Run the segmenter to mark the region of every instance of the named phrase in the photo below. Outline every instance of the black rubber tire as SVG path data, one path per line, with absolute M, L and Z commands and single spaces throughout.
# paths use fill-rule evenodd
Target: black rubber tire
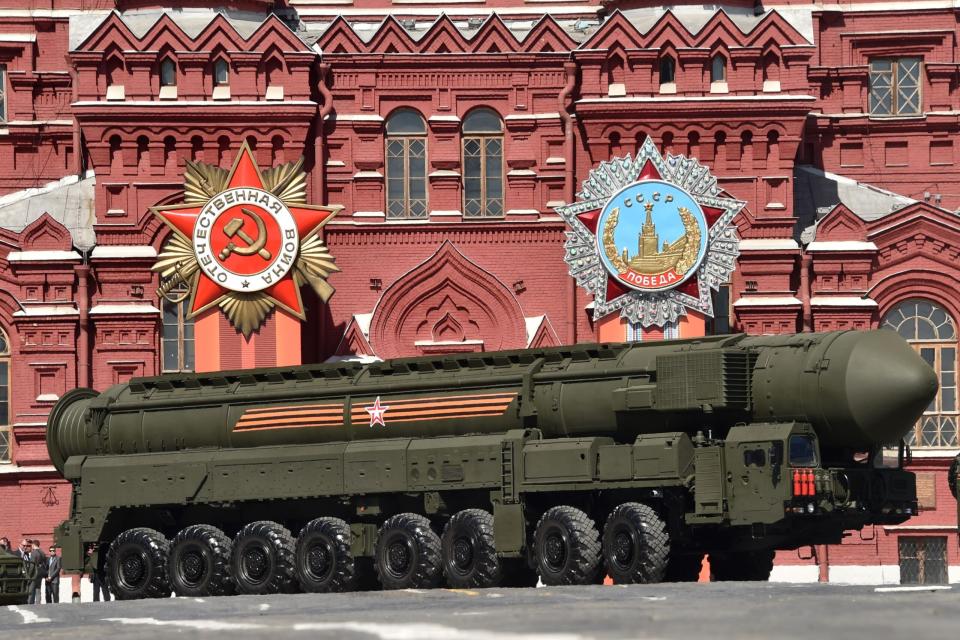
M 356 589 L 356 569 L 352 551 L 350 526 L 342 519 L 330 517 L 321 517 L 311 521 L 302 528 L 297 538 L 295 553 L 296 576 L 302 590 L 309 593 L 351 592 Z
M 170 597 L 171 591 L 167 571 L 170 543 L 162 533 L 150 528 L 133 528 L 120 533 L 109 546 L 105 562 L 107 585 L 117 600 L 131 600 L 147 598 L 161 598 Z
M 672 554 L 668 561 L 666 571 L 662 582 L 697 582 L 700 575 L 705 554 L 701 553 L 678 555 Z
M 294 565 L 295 543 L 289 530 L 276 522 L 268 521 L 256 521 L 245 526 L 234 538 L 231 559 L 231 574 L 239 593 L 258 595 L 280 593 L 294 593 L 297 588 Z
M 549 509 L 539 520 L 534 534 L 533 547 L 535 566 L 543 584 L 549 586 L 594 584 L 602 567 L 600 535 L 594 522 L 587 514 L 576 508 L 568 506 L 559 506 Z
M 653 508 L 642 503 L 628 502 L 617 506 L 608 517 L 603 534 L 603 554 L 607 572 L 615 584 L 644 584 L 662 582 L 665 576 L 670 556 L 670 541 L 665 524 Z
M 710 553 L 711 581 L 768 581 L 774 564 L 775 551 L 769 550 L 761 551 Z
M 958 473 L 960 473 L 960 455 L 957 455 L 952 462 L 949 468 L 948 475 L 948 485 L 952 495 L 953 495 L 954 499 L 958 499 Z
M 168 564 L 168 575 L 171 588 L 177 596 L 190 597 L 200 597 L 233 595 L 235 588 L 230 572 L 230 561 L 233 542 L 219 529 L 211 525 L 200 524 L 189 526 L 180 531 L 171 543 Z
M 380 584 L 384 589 L 433 588 L 440 586 L 443 576 L 441 542 L 439 537 L 431 527 L 430 521 L 422 515 L 411 513 L 401 513 L 388 518 L 379 530 L 375 551 L 375 567 Z
M 485 588 L 499 586 L 502 578 L 501 564 L 496 552 L 494 537 L 494 518 L 489 512 L 479 509 L 468 509 L 456 513 L 446 524 L 441 540 L 443 568 L 447 583 L 451 588 Z

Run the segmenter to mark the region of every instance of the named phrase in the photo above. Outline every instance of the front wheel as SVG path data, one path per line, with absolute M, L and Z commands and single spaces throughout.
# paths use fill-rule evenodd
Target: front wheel
M 667 569 L 670 552 L 670 543 L 665 523 L 651 507 L 640 503 L 628 502 L 617 506 L 611 513 L 604 528 L 603 541 L 603 552 L 608 572 L 615 584 L 654 583 L 662 581 Z
M 163 534 L 150 528 L 133 528 L 120 533 L 108 549 L 106 559 L 107 581 L 110 589 L 118 600 L 130 600 L 146 598 L 162 598 L 169 597 L 171 593 L 167 572 L 167 566 L 170 544 Z
M 558 506 L 550 509 L 542 516 L 535 530 L 533 546 L 537 569 L 544 585 L 550 586 L 594 584 L 601 569 L 601 548 L 600 537 L 594 522 L 587 514 L 580 510 L 569 506 Z

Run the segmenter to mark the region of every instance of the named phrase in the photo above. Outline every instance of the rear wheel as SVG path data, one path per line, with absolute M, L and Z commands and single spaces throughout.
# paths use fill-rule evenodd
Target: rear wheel
M 110 589 L 118 600 L 129 600 L 145 598 L 159 598 L 170 597 L 171 591 L 167 573 L 167 566 L 170 544 L 163 534 L 155 530 L 147 528 L 135 528 L 120 533 L 108 549 L 106 558 L 107 580 Z
M 351 591 L 355 589 L 356 575 L 354 560 L 351 550 L 351 534 L 349 525 L 341 519 L 329 517 L 320 517 L 306 524 L 298 535 L 295 554 L 296 575 L 301 587 L 305 592 L 318 593 Z
M 375 552 L 375 565 L 379 580 L 384 589 L 425 588 L 434 588 L 440 585 L 442 578 L 441 540 L 431 527 L 429 519 L 421 515 L 410 513 L 402 513 L 393 516 L 384 523 L 379 532 Z
M 179 532 L 173 541 L 170 551 L 168 569 L 170 584 L 176 595 L 196 597 L 230 595 L 235 590 L 230 575 L 230 560 L 233 542 L 219 529 L 210 525 L 192 525 Z
M 289 530 L 276 522 L 268 521 L 258 521 L 246 525 L 234 539 L 231 560 L 231 571 L 239 592 L 245 594 L 292 593 L 296 588 L 294 573 L 294 542 Z
M 600 537 L 595 524 L 584 511 L 568 506 L 558 506 L 550 509 L 542 516 L 535 530 L 533 544 L 537 570 L 543 583 L 548 586 L 593 584 L 601 568 L 601 550 Z
M 644 504 L 631 502 L 619 505 L 611 513 L 604 528 L 603 541 L 603 553 L 608 572 L 615 584 L 652 583 L 663 581 L 667 568 L 670 550 L 670 543 L 665 523 L 652 508 Z
M 775 551 L 771 550 L 764 550 L 760 551 L 710 553 L 711 578 L 714 581 L 768 581 L 773 568 Z
M 501 580 L 501 568 L 494 541 L 494 518 L 489 512 L 478 509 L 469 509 L 458 512 L 448 521 L 442 536 L 442 554 L 444 574 L 450 586 L 456 588 L 485 588 L 499 585 Z

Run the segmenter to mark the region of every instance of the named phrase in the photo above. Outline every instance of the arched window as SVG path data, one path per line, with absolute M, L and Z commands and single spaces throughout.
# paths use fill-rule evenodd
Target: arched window
M 176 64 L 172 59 L 166 58 L 161 62 L 160 69 L 160 87 L 171 87 L 176 86 L 177 82 L 176 71 Z
M 396 110 L 388 119 L 386 125 L 386 158 L 387 210 L 386 214 L 388 218 L 427 218 L 426 175 L 426 127 L 422 116 L 414 110 L 405 108 Z
M 780 60 L 776 53 L 771 51 L 765 55 L 762 62 L 763 68 L 762 67 L 763 92 L 780 92 Z
M 727 60 L 724 55 L 717 53 L 711 60 L 711 71 L 710 75 L 711 83 L 722 83 L 727 81 Z
M 468 113 L 463 122 L 464 204 L 464 216 L 502 216 L 504 212 L 503 201 L 503 130 L 501 118 L 494 110 L 486 108 L 477 108 Z
M 936 371 L 940 384 L 939 391 L 912 432 L 907 437 L 908 444 L 915 447 L 943 447 L 954 448 L 958 446 L 957 429 L 958 412 L 957 401 L 957 337 L 954 320 L 947 311 L 940 306 L 927 300 L 913 299 L 900 303 L 884 316 L 881 326 L 896 331 L 914 347 L 925 361 Z
M 0 328 L 0 463 L 10 462 L 11 425 L 10 396 L 10 353 L 9 344 L 6 334 Z
M 162 344 L 161 356 L 162 360 L 161 365 L 163 372 L 191 372 L 195 369 L 194 320 L 187 317 L 190 298 L 188 289 L 184 287 L 178 287 L 171 291 L 161 301 L 163 321 L 161 338 Z
M 215 86 L 224 86 L 229 85 L 229 69 L 227 61 L 222 58 L 215 61 L 214 67 L 213 82 Z
M 664 85 L 675 84 L 675 74 L 676 64 L 674 58 L 669 55 L 665 55 L 660 58 L 659 73 L 659 79 L 661 87 Z

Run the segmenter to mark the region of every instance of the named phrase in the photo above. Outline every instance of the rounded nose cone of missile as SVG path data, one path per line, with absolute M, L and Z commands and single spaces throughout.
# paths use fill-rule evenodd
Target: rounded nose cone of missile
M 938 391 L 938 380 L 934 371 L 909 344 L 891 330 L 865 332 L 853 347 L 846 372 L 846 392 L 849 409 L 856 424 L 877 444 L 893 444 L 905 435 L 920 417 Z

